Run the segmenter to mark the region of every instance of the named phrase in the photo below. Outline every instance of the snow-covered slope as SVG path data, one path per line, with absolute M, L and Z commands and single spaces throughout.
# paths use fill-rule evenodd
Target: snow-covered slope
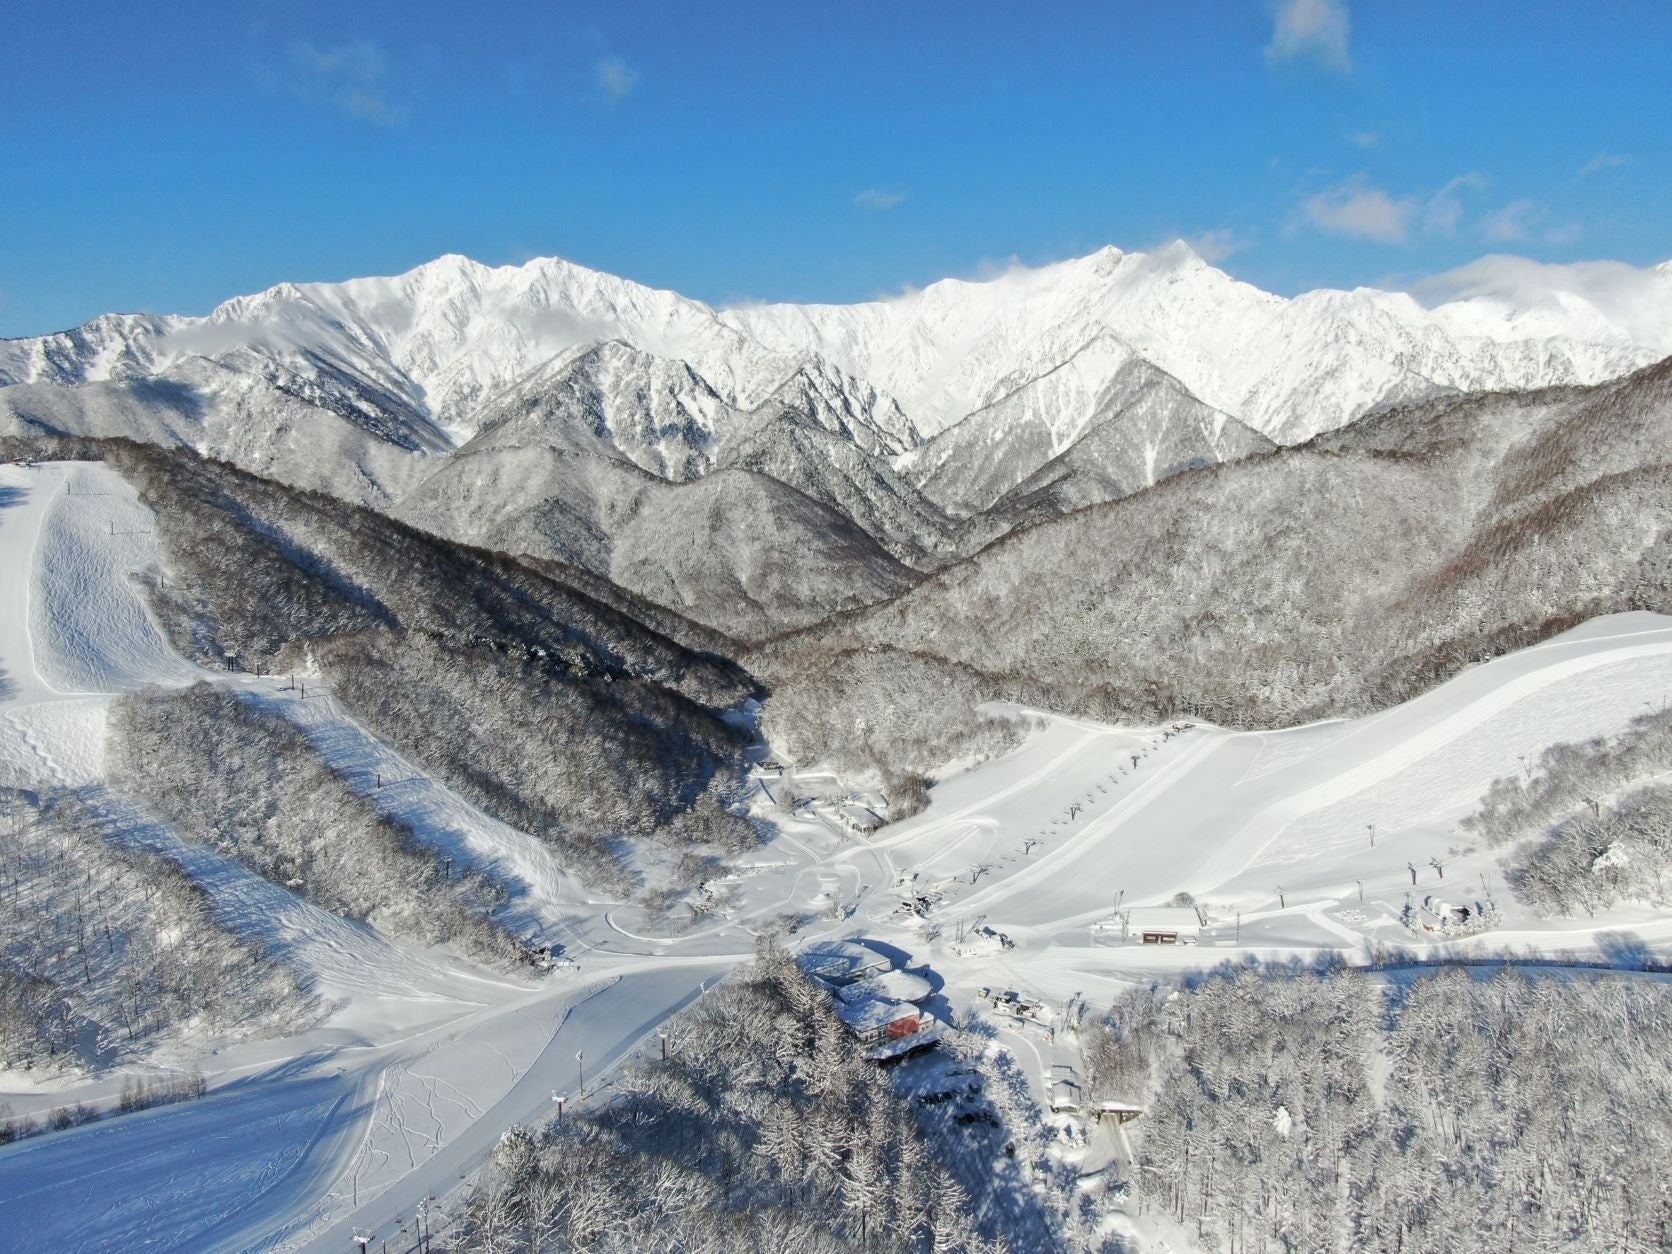
M 983 513 L 1021 484 L 1027 491 L 1076 473 L 1083 481 L 1070 493 L 1064 484 L 1064 503 L 1069 509 L 1132 493 L 1193 465 L 1211 464 L 1272 450 L 1273 443 L 1238 421 L 1196 399 L 1178 382 L 1108 332 L 1101 332 L 1063 361 L 1032 361 L 1001 384 L 1003 396 L 932 438 L 906 459 L 906 468 L 932 500 L 959 514 Z

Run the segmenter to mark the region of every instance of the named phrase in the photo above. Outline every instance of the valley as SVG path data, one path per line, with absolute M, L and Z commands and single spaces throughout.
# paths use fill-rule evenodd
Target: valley
M 319 1004 L 315 1021 L 237 1041 L 190 1024 L 154 1052 L 122 1056 L 95 1074 L 6 1072 L 0 1097 L 19 1116 L 112 1102 L 124 1076 L 200 1070 L 206 1097 L 33 1136 L 0 1150 L 0 1205 L 52 1245 L 338 1250 L 359 1232 L 401 1248 L 457 1200 L 507 1129 L 551 1116 L 555 1102 L 608 1105 L 621 1066 L 655 1054 L 660 1027 L 753 958 L 764 933 L 798 948 L 823 939 L 861 938 L 929 976 L 938 1017 L 990 1028 L 1046 1109 L 1057 1077 L 1081 1067 L 1067 1008 L 1220 964 L 1440 962 L 1528 961 L 1618 966 L 1621 952 L 1666 953 L 1672 914 L 1629 904 L 1583 920 L 1543 918 L 1518 901 L 1491 851 L 1459 827 L 1491 783 L 1552 744 L 1618 734 L 1672 686 L 1672 620 L 1645 612 L 1609 615 L 1487 662 L 1382 713 L 1276 731 L 1237 731 L 1186 719 L 1126 726 L 1003 705 L 988 714 L 1029 720 L 1016 747 L 937 781 L 921 814 L 861 836 L 839 817 L 852 786 L 812 763 L 769 768 L 770 748 L 754 744 L 741 796 L 762 843 L 724 855 L 700 894 L 667 913 L 589 885 L 543 840 L 497 818 L 368 728 L 317 670 L 261 675 L 183 658 L 135 578 L 171 564 L 157 539 L 171 531 L 118 472 L 93 461 L 0 469 L 0 565 L 16 595 L 0 615 L 7 788 L 75 791 L 101 817 L 111 842 L 168 855 L 207 893 L 215 919 L 293 972 Z M 494 916 L 528 945 L 551 948 L 555 969 L 495 968 L 331 912 L 147 815 L 108 780 L 107 711 L 125 693 L 205 682 L 300 729 L 328 769 L 454 872 L 469 867 L 504 890 Z M 1122 944 L 1116 909 L 1163 905 L 1187 892 L 1206 923 L 1195 945 Z M 1401 924 L 1407 901 L 1492 899 L 1501 922 L 1469 938 L 1434 940 Z M 981 993 L 997 985 L 1052 1008 L 1040 1022 L 996 1015 Z

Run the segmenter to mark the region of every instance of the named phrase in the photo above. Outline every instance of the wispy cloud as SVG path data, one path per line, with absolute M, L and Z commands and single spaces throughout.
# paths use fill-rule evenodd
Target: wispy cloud
M 1210 264 L 1219 262 L 1248 247 L 1249 242 L 1230 229 L 1215 229 L 1184 237 L 1184 241 L 1197 255 Z
M 1490 182 L 1480 173 L 1470 172 L 1455 177 L 1432 193 L 1395 194 L 1372 183 L 1363 173 L 1305 199 L 1290 226 L 1308 226 L 1335 236 L 1387 244 L 1407 244 L 1416 234 L 1454 235 L 1465 214 L 1463 193 L 1486 188 Z
M 1580 169 L 1580 178 L 1588 178 L 1602 171 L 1631 164 L 1631 158 L 1627 156 L 1603 151 L 1596 154 Z
M 634 90 L 639 81 L 639 74 L 628 66 L 622 59 L 616 56 L 605 56 L 596 63 L 596 79 L 599 89 L 612 101 L 622 100 Z
M 1379 132 L 1367 130 L 1360 130 L 1349 133 L 1349 138 L 1354 145 L 1362 149 L 1376 148 L 1380 144 L 1382 136 Z
M 1469 172 L 1452 179 L 1427 198 L 1423 208 L 1422 225 L 1430 231 L 1447 236 L 1454 234 L 1464 215 L 1462 193 L 1483 190 L 1489 186 L 1489 179 L 1477 172 Z
M 1271 41 L 1265 49 L 1269 64 L 1295 59 L 1309 59 L 1329 69 L 1343 73 L 1351 71 L 1351 59 L 1349 47 L 1350 21 L 1345 0 L 1277 0 L 1273 9 L 1274 25 Z
M 383 54 L 376 45 L 366 41 L 353 41 L 321 48 L 310 43 L 296 43 L 290 49 L 288 83 L 291 93 L 303 100 L 327 104 L 345 117 L 381 126 L 393 125 L 400 120 L 400 113 L 391 103 L 387 89 L 387 66 Z
M 1520 242 L 1529 239 L 1538 220 L 1544 216 L 1546 210 L 1532 199 L 1518 199 L 1507 204 L 1486 215 L 1481 221 L 1481 234 L 1488 241 L 1498 243 Z
M 907 199 L 906 195 L 895 191 L 877 188 L 867 188 L 856 194 L 853 199 L 854 205 L 860 208 L 873 211 L 887 211 L 896 208 Z
M 1332 235 L 1383 243 L 1403 243 L 1408 239 L 1413 219 L 1422 204 L 1417 197 L 1396 197 L 1359 175 L 1307 199 L 1300 208 L 1301 220 Z

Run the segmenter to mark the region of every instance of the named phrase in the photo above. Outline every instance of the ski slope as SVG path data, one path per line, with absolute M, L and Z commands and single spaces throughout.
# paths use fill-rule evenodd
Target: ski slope
M 60 1248 L 343 1249 L 355 1227 L 411 1221 L 419 1200 L 457 1188 L 511 1124 L 544 1117 L 554 1089 L 579 1090 L 578 1049 L 587 1056 L 586 1092 L 608 1087 L 612 1070 L 660 1022 L 752 954 L 753 936 L 734 928 L 688 937 L 682 953 L 617 928 L 608 902 L 594 901 L 538 841 L 487 816 L 367 732 L 317 683 L 306 698 L 268 678 L 200 670 L 173 653 L 134 580 L 160 565 L 151 516 L 126 482 L 100 464 L 62 463 L 0 471 L 0 785 L 76 787 L 101 818 L 111 841 L 175 858 L 208 893 L 218 919 L 262 942 L 305 977 L 325 1009 L 323 1020 L 290 1039 L 237 1043 L 176 1041 L 159 1050 L 146 1070 L 199 1067 L 212 1083 L 208 1098 L 32 1138 L 0 1150 L 0 1210 L 31 1233 L 31 1242 Z M 441 953 L 420 951 L 312 904 L 216 851 L 192 844 L 102 783 L 105 712 L 116 695 L 150 685 L 213 681 L 293 719 L 335 770 L 442 855 L 496 877 L 512 891 L 512 920 L 526 935 L 565 942 L 584 964 L 542 980 L 506 978 Z M 117 1073 L 70 1083 L 0 1073 L 0 1100 L 24 1115 L 79 1101 L 111 1105 L 121 1085 Z
M 182 683 L 190 679 L 192 669 L 171 650 L 150 617 L 132 578 L 158 562 L 151 518 L 126 481 L 96 465 L 63 462 L 34 468 L 0 467 L 0 498 L 12 502 L 0 508 L 0 587 L 5 589 L 0 619 L 0 784 L 88 783 L 101 774 L 103 710 L 111 695 L 153 683 Z
M 1420 944 L 1396 922 L 1407 892 L 1467 892 L 1487 880 L 1505 909 L 1502 929 L 1439 949 L 1529 948 L 1553 955 L 1605 953 L 1610 934 L 1628 932 L 1652 947 L 1672 947 L 1672 920 L 1638 909 L 1583 921 L 1538 919 L 1505 892 L 1495 859 L 1455 830 L 1491 782 L 1551 743 L 1612 733 L 1672 692 L 1672 618 L 1616 615 L 1465 672 L 1414 701 L 1367 718 L 1264 733 L 1193 727 L 1120 728 L 1050 714 L 1015 752 L 938 783 L 923 815 L 867 839 L 779 806 L 764 775 L 755 806 L 775 836 L 735 860 L 724 882 L 726 905 L 681 928 L 586 891 L 530 836 L 493 820 L 368 732 L 317 683 L 303 696 L 270 678 L 200 671 L 172 653 L 133 580 L 160 561 L 148 514 L 122 479 L 99 465 L 0 469 L 0 784 L 80 787 L 117 841 L 175 856 L 209 893 L 217 912 L 305 973 L 324 1003 L 322 1020 L 288 1038 L 239 1044 L 178 1040 L 153 1062 L 205 1070 L 210 1096 L 0 1148 L 0 1209 L 37 1244 L 58 1248 L 347 1249 L 356 1230 L 393 1243 L 413 1231 L 419 1203 L 457 1190 L 510 1125 L 549 1117 L 555 1092 L 575 1100 L 583 1069 L 592 1101 L 607 1096 L 611 1075 L 669 1016 L 752 956 L 757 936 L 794 916 L 798 939 L 868 937 L 932 976 L 937 1013 L 975 1008 L 982 986 L 1010 987 L 1057 1002 L 1082 994 L 1095 1006 L 1128 982 L 1233 961 L 1364 953 L 1375 943 Z M 102 784 L 104 710 L 119 692 L 205 678 L 293 719 L 331 766 L 437 852 L 503 882 L 519 929 L 563 946 L 579 968 L 525 980 L 483 971 L 444 953 L 418 951 L 312 905 L 214 851 L 192 845 Z M 1165 949 L 1116 943 L 1095 925 L 1123 905 L 1160 904 L 1184 890 L 1212 909 L 1215 920 L 1200 945 Z M 78 1100 L 110 1103 L 120 1074 L 67 1083 L 0 1075 L 0 1099 L 27 1113 Z M 995 1036 L 1040 1087 L 1072 1050 L 1035 1026 L 1005 1021 Z M 957 936 L 982 922 L 1009 935 L 1014 948 L 961 953 Z M 926 922 L 899 912 L 906 895 L 934 899 Z
M 1480 874 L 1504 897 L 1495 861 L 1456 829 L 1491 783 L 1552 743 L 1615 733 L 1672 689 L 1672 619 L 1644 613 L 1601 618 L 1535 647 L 1472 668 L 1423 696 L 1372 717 L 1282 731 L 1240 733 L 1205 727 L 1124 731 L 1055 718 L 1019 752 L 937 789 L 927 812 L 875 844 L 895 868 L 941 898 L 940 918 L 982 919 L 1014 936 L 1088 950 L 1091 925 L 1123 906 L 1162 904 L 1185 891 L 1227 916 L 1244 913 L 1243 939 L 1280 947 L 1357 948 L 1379 932 L 1386 941 L 1409 937 L 1385 930 L 1414 884 L 1416 891 L 1481 895 Z M 1510 918 L 1520 940 L 1565 946 L 1599 930 L 1567 922 Z M 1119 948 L 1093 962 L 1191 961 Z M 1642 923 L 1659 936 L 1666 924 L 1625 913 L 1610 926 Z M 1325 912 L 1337 907 L 1365 917 L 1347 925 Z

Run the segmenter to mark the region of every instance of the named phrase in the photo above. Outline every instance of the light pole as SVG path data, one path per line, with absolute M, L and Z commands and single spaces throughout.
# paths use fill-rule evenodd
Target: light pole
M 584 1100 L 584 1051 L 578 1050 L 575 1056 L 578 1064 L 578 1092 L 582 1100 Z

